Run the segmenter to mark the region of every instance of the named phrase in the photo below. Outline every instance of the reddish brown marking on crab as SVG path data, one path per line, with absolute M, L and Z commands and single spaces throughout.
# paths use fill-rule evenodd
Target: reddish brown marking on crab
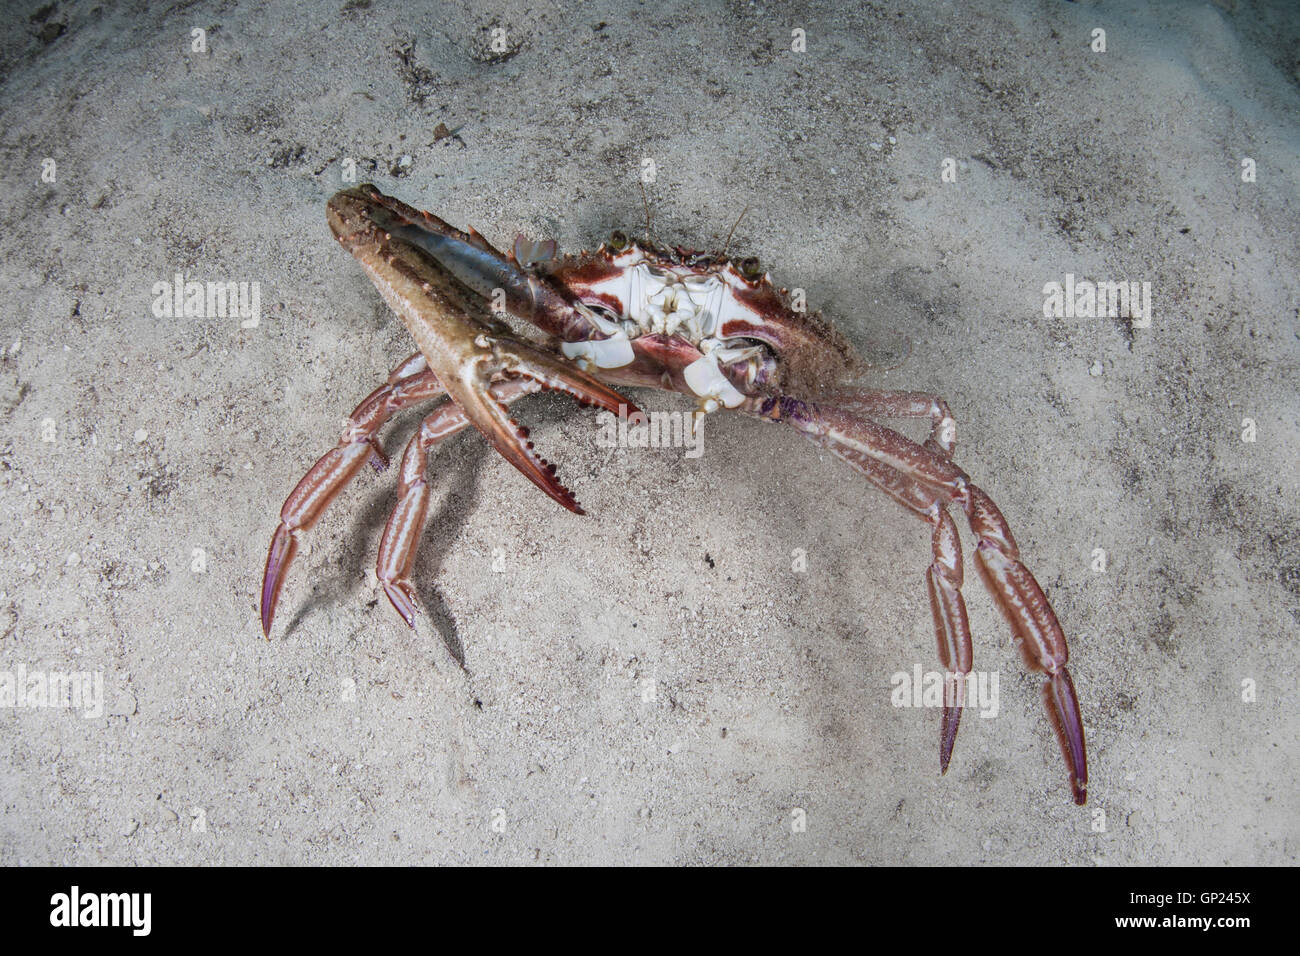
M 978 571 L 1006 617 L 1028 668 L 1044 675 L 1043 699 L 1059 743 L 1076 803 L 1086 801 L 1087 764 L 1081 715 L 1069 670 L 1065 636 L 1046 596 L 1022 561 L 1006 520 L 992 501 L 953 461 L 954 423 L 946 402 L 926 393 L 870 390 L 848 384 L 864 365 L 844 337 L 817 315 L 796 311 L 785 290 L 775 288 L 754 262 L 617 239 L 593 252 L 534 263 L 553 246 L 520 238 L 505 256 L 472 229 L 464 232 L 365 185 L 342 191 L 329 200 L 326 217 L 339 242 L 359 261 L 388 305 L 404 322 L 419 347 L 354 412 L 337 446 L 316 463 L 286 500 L 269 550 L 262 588 L 262 625 L 268 634 L 299 533 L 310 527 L 366 461 L 385 463 L 376 435 L 389 416 L 416 403 L 440 399 L 403 454 L 397 503 L 381 540 L 377 575 L 394 608 L 413 626 L 417 605 L 410 578 L 428 504 L 428 451 L 442 439 L 473 424 L 513 466 L 563 507 L 582 513 L 572 493 L 555 478 L 555 466 L 535 453 L 528 431 L 509 416 L 508 405 L 541 389 L 554 389 L 613 412 L 637 412 L 611 385 L 663 388 L 694 397 L 703 413 L 726 407 L 792 427 L 837 456 L 931 527 L 931 560 L 926 576 L 939 655 L 951 689 L 940 726 L 940 766 L 946 772 L 956 737 L 974 655 L 964 599 L 962 550 L 952 509 L 962 511 L 975 537 Z M 544 345 L 525 341 L 485 307 L 488 299 L 502 299 L 507 312 L 551 337 Z M 874 418 L 929 418 L 930 437 L 921 445 L 877 423 Z

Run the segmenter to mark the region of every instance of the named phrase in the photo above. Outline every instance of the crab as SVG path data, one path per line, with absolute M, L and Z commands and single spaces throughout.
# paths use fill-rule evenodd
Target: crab
M 399 615 L 413 628 L 419 605 L 410 579 L 431 496 L 426 476 L 428 454 L 435 444 L 472 424 L 512 466 L 563 507 L 583 515 L 576 499 L 510 413 L 509 406 L 529 394 L 552 389 L 617 415 L 638 415 L 636 406 L 611 386 L 672 390 L 695 399 L 697 416 L 727 409 L 788 426 L 828 450 L 930 527 L 932 559 L 925 574 L 945 686 L 940 736 L 940 772 L 949 769 L 974 656 L 963 588 L 962 548 L 952 510 L 960 508 L 974 536 L 976 568 L 1005 616 L 1028 669 L 1044 674 L 1043 699 L 1066 766 L 1075 803 L 1086 802 L 1087 766 L 1081 714 L 1069 669 L 1066 636 L 1044 591 L 1024 564 L 1010 529 L 996 505 L 954 461 L 955 421 L 944 399 L 924 392 L 875 390 L 851 385 L 866 367 L 844 335 L 772 282 L 755 261 L 662 246 L 617 234 L 593 252 L 557 257 L 554 242 L 533 243 L 520 236 L 505 255 L 472 229 L 465 233 L 366 184 L 338 191 L 327 203 L 327 222 L 337 240 L 362 266 L 389 307 L 400 317 L 419 348 L 353 411 L 339 441 L 303 477 L 283 505 L 265 565 L 260 620 L 267 636 L 298 540 L 368 461 L 379 471 L 389 464 L 376 435 L 391 415 L 416 404 L 440 399 L 406 446 L 399 468 L 397 499 L 379 543 L 376 578 Z M 878 423 L 876 419 L 929 419 L 929 437 L 921 444 Z M 504 319 L 507 313 L 529 331 L 519 332 Z

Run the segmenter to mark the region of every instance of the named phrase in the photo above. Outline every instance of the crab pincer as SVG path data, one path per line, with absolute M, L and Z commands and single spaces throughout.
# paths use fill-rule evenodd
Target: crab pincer
M 575 514 L 584 514 L 573 494 L 555 478 L 556 466 L 536 453 L 528 431 L 510 416 L 505 404 L 493 396 L 488 387 L 494 377 L 504 375 L 508 381 L 519 378 L 531 380 L 543 389 L 564 392 L 583 405 L 593 405 L 616 414 L 636 414 L 639 410 L 620 394 L 597 380 L 520 341 L 483 334 L 476 339 L 482 353 L 460 361 L 459 367 L 449 371 L 443 380 L 450 396 L 472 423 L 502 456 L 550 497 Z
M 499 253 L 476 233 L 462 233 L 436 218 L 379 193 L 373 186 L 359 186 L 336 194 L 327 205 L 327 219 L 337 239 L 361 264 L 389 306 L 402 320 L 447 394 L 501 455 L 553 499 L 575 513 L 583 513 L 570 491 L 555 478 L 555 467 L 535 453 L 528 436 L 489 389 L 494 381 L 521 377 L 619 415 L 638 411 L 626 398 L 593 377 L 547 353 L 515 338 L 504 324 L 480 318 L 483 297 L 504 299 L 505 307 L 522 318 L 548 317 L 553 328 L 578 327 L 586 321 L 580 312 L 519 265 Z

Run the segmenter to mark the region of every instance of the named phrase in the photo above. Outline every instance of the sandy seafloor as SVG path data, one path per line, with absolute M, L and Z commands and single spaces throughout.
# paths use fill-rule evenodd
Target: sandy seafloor
M 98 4 L 21 4 L 0 41 L 3 190 L 0 194 L 0 670 L 100 672 L 105 706 L 98 719 L 54 708 L 0 707 L 0 863 L 516 863 L 1294 864 L 1300 851 L 1297 796 L 1300 564 L 1297 494 L 1300 222 L 1300 26 L 1288 3 L 607 3 L 253 3 Z M 360 269 L 331 239 L 322 211 L 348 160 L 385 190 L 507 246 L 519 230 L 575 250 L 644 224 L 638 173 L 653 158 L 652 213 L 661 240 L 716 247 L 746 206 L 732 248 L 761 258 L 779 284 L 799 287 L 877 364 L 868 384 L 939 392 L 958 418 L 958 461 L 1002 507 L 1066 628 L 1091 751 L 1090 805 L 1075 808 L 1038 692 L 967 555 L 977 668 L 1001 675 L 998 718 L 966 717 L 948 776 L 938 775 L 938 714 L 890 705 L 891 674 L 937 667 L 924 577 L 928 529 L 792 431 L 731 415 L 709 419 L 704 454 L 599 448 L 590 415 L 557 398 L 530 399 L 520 414 L 591 514 L 579 519 L 547 500 L 471 432 L 433 455 L 434 506 L 416 577 L 428 614 L 408 631 L 376 589 L 371 568 L 397 476 L 365 473 L 318 525 L 289 577 L 272 640 L 263 640 L 255 610 L 265 550 L 285 494 L 337 437 L 344 416 L 413 346 Z M 1120 318 L 1043 317 L 1043 286 L 1066 276 L 1152 282 L 1154 315 L 1146 329 Z M 179 272 L 191 280 L 259 281 L 263 316 L 252 330 L 233 318 L 155 318 L 151 288 Z M 382 434 L 396 455 L 420 417 L 409 411 Z M 647 409 L 685 409 L 682 397 L 638 392 Z

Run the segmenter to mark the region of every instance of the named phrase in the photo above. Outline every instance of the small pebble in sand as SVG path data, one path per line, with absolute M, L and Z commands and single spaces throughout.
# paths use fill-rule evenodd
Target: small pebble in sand
M 69 553 L 66 559 L 66 565 L 69 567 L 74 567 L 78 565 L 81 559 L 79 554 L 76 551 Z
M 1094 377 L 1098 377 L 1102 375 L 1104 371 L 1104 368 L 1100 360 L 1095 360 L 1089 369 L 1089 374 Z
M 148 438 L 148 431 L 142 428 L 135 431 L 134 436 L 134 440 L 137 444 L 142 443 Z

